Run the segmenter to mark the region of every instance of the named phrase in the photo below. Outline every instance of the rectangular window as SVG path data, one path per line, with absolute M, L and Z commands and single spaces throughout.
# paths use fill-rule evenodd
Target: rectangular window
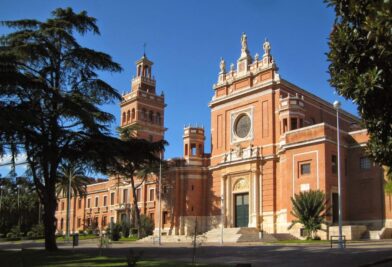
M 107 196 L 104 196 L 103 201 L 103 206 L 106 207 L 107 205 Z
M 64 210 L 64 202 L 61 202 L 61 210 Z
M 332 155 L 331 158 L 331 170 L 333 174 L 336 174 L 337 172 L 337 157 L 336 155 Z
M 123 203 L 127 203 L 128 201 L 128 189 L 124 189 L 123 192 Z
M 98 207 L 99 205 L 99 197 L 95 197 L 95 207 Z
M 102 226 L 106 226 L 107 222 L 107 218 L 108 217 L 104 216 L 102 218 Z
M 82 205 L 82 200 L 80 197 L 78 200 L 78 209 L 81 209 Z
M 77 221 L 77 227 L 80 227 L 81 225 L 81 218 L 78 218 Z
M 91 200 L 89 197 L 87 200 L 87 208 L 90 208 L 91 206 Z
M 141 188 L 139 188 L 136 190 L 136 194 L 137 202 L 141 202 Z
M 297 118 L 291 118 L 291 130 L 294 130 L 298 128 L 297 123 Z
M 115 204 L 114 200 L 115 194 L 116 193 L 112 192 L 110 197 L 111 199 L 111 205 L 114 205 Z
M 155 195 L 154 197 L 155 191 L 152 187 L 149 191 L 149 201 L 154 201 L 154 200 Z
M 360 160 L 360 168 L 364 170 L 367 170 L 371 168 L 372 164 L 371 160 L 367 157 L 361 157 Z
M 167 222 L 168 212 L 167 211 L 163 211 L 162 218 L 162 223 L 164 226 Z
M 310 163 L 304 163 L 300 165 L 300 174 L 303 175 L 309 175 L 311 171 L 311 170 L 310 166 L 311 167 Z
M 150 219 L 153 223 L 154 221 L 154 213 L 150 213 L 149 216 Z
M 191 144 L 191 156 L 196 156 L 196 144 Z

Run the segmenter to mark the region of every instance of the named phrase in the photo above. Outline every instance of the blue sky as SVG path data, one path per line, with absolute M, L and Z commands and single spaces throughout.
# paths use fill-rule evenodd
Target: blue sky
M 269 40 L 272 48 L 271 52 L 278 66 L 281 77 L 331 102 L 337 99 L 341 100 L 343 108 L 357 115 L 355 106 L 336 95 L 328 83 L 328 64 L 325 54 L 328 50 L 328 37 L 331 30 L 334 18 L 333 10 L 326 7 L 322 0 L 293 1 L 287 0 L 255 0 L 229 1 L 175 0 L 104 1 L 100 0 L 70 1 L 27 1 L 23 0 L 11 1 L 0 0 L 0 20 L 12 20 L 25 18 L 46 19 L 52 10 L 58 7 L 71 7 L 76 11 L 86 10 L 89 15 L 97 18 L 101 36 L 88 35 L 79 40 L 81 44 L 110 54 L 125 69 L 122 73 L 104 74 L 103 78 L 121 92 L 130 90 L 130 81 L 135 72 L 134 62 L 143 55 L 143 43 L 147 43 L 146 54 L 154 62 L 153 73 L 157 81 L 158 94 L 163 90 L 166 96 L 165 125 L 168 129 L 165 138 L 170 144 L 166 150 L 166 157 L 182 156 L 182 136 L 183 126 L 190 123 L 204 125 L 207 130 L 206 151 L 210 151 L 210 111 L 207 105 L 213 94 L 212 84 L 217 80 L 220 56 L 225 59 L 228 66 L 240 57 L 240 40 L 242 32 L 247 32 L 249 52 L 262 54 L 262 44 L 265 38 Z M 120 120 L 120 111 L 118 103 L 103 108 L 116 116 L 116 121 L 112 126 L 114 132 Z M 8 33 L 8 29 L 0 26 L 0 34 Z M 0 173 L 8 172 L 5 167 L 0 167 Z

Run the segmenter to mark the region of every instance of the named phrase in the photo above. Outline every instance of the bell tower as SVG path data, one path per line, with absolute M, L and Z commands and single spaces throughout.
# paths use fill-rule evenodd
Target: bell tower
M 164 139 L 164 134 L 165 130 L 164 123 L 164 112 L 165 104 L 163 91 L 160 95 L 156 95 L 156 82 L 152 72 L 153 62 L 149 60 L 145 54 L 136 63 L 136 76 L 133 77 L 131 84 L 131 91 L 122 96 L 121 107 L 121 127 L 126 127 L 130 126 L 134 127 L 134 134 L 136 138 L 141 138 L 150 141 L 158 141 Z

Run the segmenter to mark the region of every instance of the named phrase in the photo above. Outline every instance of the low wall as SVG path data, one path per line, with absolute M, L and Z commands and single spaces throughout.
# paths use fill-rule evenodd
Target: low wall
M 348 240 L 358 240 L 368 231 L 367 226 L 363 225 L 344 225 L 346 226 L 342 226 L 342 235 L 344 235 L 347 241 Z M 338 236 L 339 234 L 339 227 L 337 226 L 330 226 L 329 229 L 329 237 L 332 236 Z

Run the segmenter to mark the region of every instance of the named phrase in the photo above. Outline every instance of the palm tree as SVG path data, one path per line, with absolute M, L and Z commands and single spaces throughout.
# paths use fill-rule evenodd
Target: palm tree
M 84 175 L 84 170 L 82 166 L 69 162 L 61 165 L 57 175 L 58 179 L 56 186 L 56 190 L 57 196 L 64 195 L 62 196 L 67 196 L 67 208 L 66 231 L 66 236 L 69 240 L 69 236 L 70 204 L 71 195 L 75 196 L 74 201 L 75 206 L 76 204 L 76 195 L 83 196 L 86 192 L 86 187 L 90 182 L 89 178 Z
M 295 221 L 294 219 L 288 229 L 291 229 L 294 225 L 298 223 L 303 225 L 305 230 L 307 234 L 307 239 L 313 238 L 318 230 L 321 229 L 321 225 L 325 222 L 326 208 L 326 204 L 325 195 L 322 191 L 318 190 L 309 190 L 311 191 L 300 192 L 299 194 L 295 194 L 295 198 L 291 197 L 291 200 L 293 205 L 293 209 L 290 213 L 297 218 Z

